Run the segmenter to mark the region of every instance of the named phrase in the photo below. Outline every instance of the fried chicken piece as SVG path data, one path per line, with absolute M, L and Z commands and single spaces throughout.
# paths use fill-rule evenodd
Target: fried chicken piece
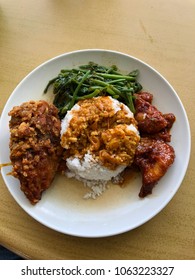
M 175 123 L 176 118 L 174 114 L 172 113 L 167 113 L 169 114 L 165 114 L 163 115 L 167 122 L 167 123 L 166 129 L 170 129 L 169 130 L 172 128 L 174 121 Z
M 144 137 L 147 137 L 152 138 L 158 140 L 162 140 L 166 142 L 171 142 L 171 138 L 170 129 L 172 128 L 173 124 L 174 123 L 176 119 L 174 114 L 170 113 L 163 115 L 167 122 L 167 126 L 165 128 L 158 132 L 153 134 L 142 133 L 143 138 Z
M 150 103 L 151 104 L 152 104 L 153 98 L 153 94 L 152 94 L 148 92 L 142 91 L 136 94 L 135 95 L 136 98 L 141 98 L 146 101 Z
M 139 195 L 142 198 L 152 193 L 152 190 L 154 187 L 167 171 L 169 167 L 174 161 L 175 156 L 174 149 L 168 144 L 161 140 L 156 140 L 148 138 L 142 138 L 137 148 L 134 160 L 134 164 L 139 167 L 142 175 L 142 186 Z
M 154 106 L 152 104 L 153 99 L 153 95 L 151 93 L 145 92 L 141 92 L 138 94 L 136 94 L 135 107 L 136 111 L 135 118 L 136 119 L 138 123 L 138 127 L 141 135 L 141 137 L 147 137 L 159 140 L 162 140 L 166 142 L 170 142 L 171 141 L 171 137 L 170 130 L 174 123 L 176 119 L 173 113 L 163 114 Z
M 152 95 L 144 92 L 136 95 L 135 104 L 135 108 L 136 112 L 135 114 L 135 118 L 138 123 L 138 126 L 140 133 L 145 133 L 152 134 L 160 132 L 161 130 L 166 128 L 168 124 L 167 120 L 166 119 L 163 115 L 156 107 L 151 104 L 152 100 Z
M 12 175 L 20 180 L 21 189 L 32 204 L 36 204 L 41 198 L 42 194 L 50 185 L 54 177 L 57 170 L 62 149 L 60 145 L 60 134 L 61 124 L 58 115 L 58 110 L 53 104 L 49 104 L 45 101 L 29 101 L 31 102 L 26 102 L 19 106 L 14 107 L 9 113 L 11 119 L 9 124 L 10 128 L 10 158 L 13 166 Z

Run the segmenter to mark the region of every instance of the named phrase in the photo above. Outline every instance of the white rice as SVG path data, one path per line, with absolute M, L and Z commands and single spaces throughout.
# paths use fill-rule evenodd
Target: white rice
M 82 179 L 89 180 L 96 180 L 94 181 L 100 180 L 107 181 L 111 180 L 111 178 L 116 176 L 124 170 L 125 166 L 118 166 L 116 170 L 111 170 L 102 165 L 100 165 L 100 163 L 94 159 L 92 155 L 88 152 L 84 157 L 81 161 L 78 157 L 71 158 L 68 158 L 66 163 L 69 170 L 74 174 L 75 178 L 76 176 Z
M 121 106 L 122 104 L 123 108 L 127 114 L 127 115 L 129 118 L 133 118 L 134 116 L 133 114 L 128 107 L 124 104 L 123 104 L 117 100 L 109 96 L 109 97 L 112 101 L 113 108 L 115 113 L 116 113 L 121 110 Z
M 88 199 L 89 197 L 94 199 L 104 193 L 108 187 L 108 183 L 111 179 L 116 182 L 120 180 L 120 174 L 127 166 L 123 165 L 118 166 L 115 170 L 111 170 L 104 166 L 94 158 L 92 154 L 89 152 L 84 155 L 84 156 L 81 160 L 77 157 L 70 157 L 66 160 L 66 164 L 68 168 L 68 171 L 66 171 L 66 176 L 70 178 L 74 178 L 85 183 L 83 184 L 91 190 L 85 194 L 84 198 Z M 74 111 L 78 111 L 81 107 L 77 104 L 73 106 L 72 110 L 68 111 L 65 118 L 62 120 L 61 127 L 61 137 L 67 130 L 70 122 L 74 115 Z M 115 99 L 109 97 L 112 101 L 113 108 L 115 113 L 121 110 L 121 105 L 123 106 L 123 110 L 125 110 L 129 118 L 133 118 L 133 114 L 126 105 L 122 104 Z M 140 134 L 139 133 L 136 127 L 133 124 L 127 125 L 128 129 L 135 132 L 136 134 Z
M 127 124 L 127 128 L 131 131 L 132 131 L 138 135 L 139 137 L 139 132 L 136 127 L 132 124 L 128 125 Z
M 68 158 L 66 162 L 68 169 L 66 173 L 67 177 L 71 178 L 75 178 L 78 180 L 83 182 L 85 186 L 91 188 L 92 191 L 87 193 L 84 197 L 85 198 L 93 198 L 95 199 L 96 197 L 101 195 L 107 188 L 107 184 L 113 177 L 113 179 L 119 175 L 125 168 L 125 166 L 118 166 L 116 170 L 111 170 L 103 166 L 93 158 L 93 157 L 88 151 L 88 154 L 87 152 L 82 160 L 81 161 L 78 157 Z

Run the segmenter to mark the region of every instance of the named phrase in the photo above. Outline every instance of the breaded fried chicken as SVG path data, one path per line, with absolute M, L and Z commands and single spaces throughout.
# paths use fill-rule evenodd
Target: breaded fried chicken
M 60 145 L 60 132 L 61 126 L 57 109 L 53 104 L 49 104 L 45 101 L 29 101 L 31 102 L 26 102 L 19 106 L 14 107 L 10 112 L 11 119 L 9 124 L 10 128 L 10 158 L 13 166 L 12 175 L 20 180 L 21 189 L 32 204 L 36 204 L 41 198 L 43 191 L 49 188 L 57 170 L 62 149 Z

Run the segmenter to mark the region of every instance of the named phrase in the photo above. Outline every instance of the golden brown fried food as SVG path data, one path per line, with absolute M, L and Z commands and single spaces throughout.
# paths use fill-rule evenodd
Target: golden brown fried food
M 152 189 L 157 183 L 164 175 L 168 169 L 170 165 L 174 162 L 175 155 L 174 150 L 170 145 L 161 140 L 157 140 L 148 138 L 142 138 L 137 148 L 134 160 L 135 165 L 139 166 L 142 176 L 142 186 L 139 195 L 140 197 L 144 197 L 152 193 Z
M 31 102 L 26 102 L 19 106 L 14 107 L 10 112 L 11 119 L 9 124 L 10 128 L 10 158 L 13 166 L 12 175 L 20 180 L 21 189 L 32 204 L 36 204 L 41 198 L 43 191 L 49 188 L 57 170 L 62 149 L 60 145 L 60 134 L 61 124 L 58 115 L 58 110 L 53 104 L 49 104 L 45 101 L 29 101 Z

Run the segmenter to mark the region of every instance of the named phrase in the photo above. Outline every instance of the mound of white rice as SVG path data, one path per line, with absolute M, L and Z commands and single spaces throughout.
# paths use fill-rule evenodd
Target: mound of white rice
M 81 158 L 75 155 L 70 157 L 66 159 L 66 164 L 68 169 L 65 173 L 67 177 L 71 178 L 75 178 L 78 180 L 83 182 L 86 187 L 90 188 L 90 191 L 83 198 L 91 198 L 95 199 L 96 197 L 101 195 L 107 188 L 107 184 L 111 179 L 114 181 L 120 180 L 120 174 L 127 167 L 124 165 L 120 165 L 115 169 L 110 169 L 103 165 L 99 162 L 97 160 L 89 150 L 85 155 Z M 61 138 L 65 134 L 69 126 L 70 122 L 74 116 L 74 112 L 79 111 L 80 107 L 77 103 L 67 114 L 63 120 L 61 126 Z M 121 110 L 121 103 L 113 98 L 109 97 L 112 101 L 112 105 L 115 113 Z M 125 110 L 127 118 L 133 118 L 133 114 L 125 104 L 122 109 Z M 127 125 L 128 129 L 134 132 L 138 135 L 138 131 L 136 127 L 132 124 Z M 68 148 L 65 146 L 64 144 L 64 148 Z
M 108 181 L 117 177 L 125 168 L 125 166 L 121 165 L 116 168 L 115 170 L 111 170 L 105 167 L 95 160 L 91 154 L 87 153 L 81 161 L 78 157 L 70 158 L 68 158 L 66 162 L 68 169 L 69 170 L 65 173 L 69 178 L 72 177 L 76 178 L 78 180 L 83 182 L 85 186 L 91 188 L 92 190 L 93 191 L 87 193 L 84 197 L 85 198 L 93 198 L 95 199 L 96 197 L 101 195 L 106 189 Z

